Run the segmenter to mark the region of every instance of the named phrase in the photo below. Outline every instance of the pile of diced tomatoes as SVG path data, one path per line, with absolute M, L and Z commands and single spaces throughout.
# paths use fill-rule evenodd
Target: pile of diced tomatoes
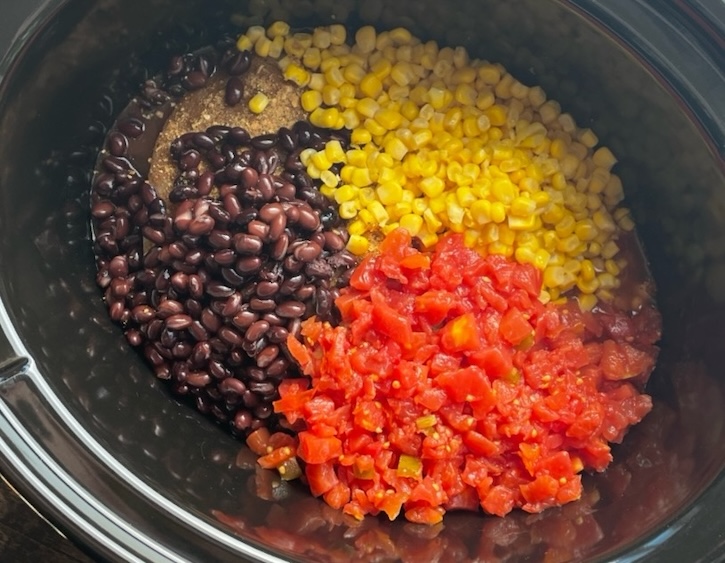
M 405 229 L 390 232 L 376 252 L 363 259 L 336 304 L 343 320 L 337 327 L 311 318 L 303 324 L 303 343 L 291 337 L 286 345 L 306 377 L 282 381 L 274 410 L 284 415 L 297 436 L 273 435 L 257 447 L 262 465 L 293 476 L 302 474 L 313 494 L 356 518 L 383 513 L 393 520 L 402 512 L 408 521 L 431 524 L 439 522 L 447 509 L 479 510 L 502 516 L 517 507 L 534 512 L 573 501 L 581 495 L 581 472 L 585 469 L 601 471 L 611 462 L 610 442 L 616 442 L 651 409 L 651 398 L 639 391 L 655 363 L 660 324 L 656 310 L 646 308 L 635 315 L 604 310 L 582 313 L 574 300 L 566 304 L 544 304 L 539 300 L 541 281 L 538 269 L 498 256 L 484 257 L 465 247 L 460 235 L 444 236 L 431 254 L 417 250 Z

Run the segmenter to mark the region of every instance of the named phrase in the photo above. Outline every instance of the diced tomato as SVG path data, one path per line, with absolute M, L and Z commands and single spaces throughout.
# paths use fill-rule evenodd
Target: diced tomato
M 308 464 L 322 464 L 331 460 L 337 457 L 343 453 L 341 440 L 335 436 L 319 437 L 314 435 L 308 431 L 299 432 L 299 457 Z
M 468 430 L 463 436 L 463 442 L 473 454 L 489 457 L 496 455 L 499 451 L 499 447 L 493 442 L 481 434 L 472 430 Z
M 500 331 L 504 340 L 515 346 L 519 344 L 525 339 L 532 335 L 533 330 L 531 325 L 521 311 L 512 307 L 502 316 L 500 324 Z
M 259 458 L 258 462 L 260 466 L 266 469 L 270 469 L 279 467 L 285 461 L 295 456 L 296 452 L 296 448 L 288 446 L 283 446 L 275 449 L 269 453 Z
M 501 346 L 488 346 L 483 349 L 470 354 L 468 356 L 469 361 L 473 364 L 483 369 L 492 378 L 502 378 L 508 376 L 513 369 L 512 355 L 511 351 Z
M 334 465 L 330 462 L 324 463 L 309 463 L 305 468 L 305 472 L 311 492 L 315 496 L 319 496 L 329 491 L 340 482 L 336 474 Z
M 287 463 L 296 450 L 312 492 L 333 507 L 358 519 L 383 512 L 393 520 L 401 511 L 410 522 L 437 524 L 446 509 L 482 509 L 501 517 L 516 507 L 533 513 L 574 500 L 581 495 L 581 470 L 603 470 L 612 459 L 609 443 L 618 440 L 651 409 L 651 399 L 638 390 L 652 369 L 657 350 L 651 345 L 659 334 L 658 316 L 644 312 L 641 320 L 607 306 L 583 313 L 575 302 L 545 305 L 538 300 L 542 274 L 530 265 L 517 264 L 503 256 L 482 256 L 464 246 L 462 235 L 443 235 L 432 254 L 413 249 L 410 234 L 399 229 L 386 236 L 377 253 L 365 257 L 336 302 L 343 321 L 337 326 L 311 319 L 302 322 L 302 341 L 289 340 L 289 352 L 310 378 L 283 381 L 274 408 L 302 429 L 296 438 L 254 432 L 249 437 L 265 468 Z M 257 479 L 266 486 L 261 493 L 270 496 L 268 471 Z
M 476 319 L 472 313 L 467 313 L 448 322 L 440 331 L 441 338 L 441 342 L 443 349 L 450 353 L 473 351 L 477 350 L 481 346 L 481 341 L 478 326 Z
M 410 347 L 412 339 L 412 330 L 410 320 L 389 306 L 379 297 L 377 301 L 374 301 L 372 316 L 376 329 L 403 347 Z
M 650 355 L 625 342 L 616 342 L 612 340 L 605 340 L 602 345 L 601 368 L 605 378 L 612 380 L 619 380 L 633 378 L 645 372 L 651 371 L 653 364 L 653 359 Z
M 313 368 L 312 361 L 312 357 L 307 348 L 300 343 L 294 336 L 290 334 L 285 342 L 290 353 L 306 375 L 311 375 Z
M 405 518 L 409 521 L 415 523 L 431 525 L 436 524 L 442 521 L 444 510 L 441 508 L 435 508 L 427 506 L 420 506 L 418 507 L 412 508 L 405 511 Z

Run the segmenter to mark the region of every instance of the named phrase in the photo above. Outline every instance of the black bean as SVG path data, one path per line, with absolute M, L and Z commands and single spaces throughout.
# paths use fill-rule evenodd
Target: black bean
M 281 326 L 274 326 L 269 330 L 268 337 L 270 342 L 278 344 L 286 342 L 288 332 L 285 327 Z
M 269 323 L 265 321 L 261 320 L 257 320 L 250 325 L 247 329 L 244 337 L 247 341 L 254 342 L 258 340 L 267 333 L 270 327 Z
M 278 346 L 274 344 L 271 344 L 266 347 L 257 355 L 256 360 L 257 366 L 261 368 L 266 368 L 276 359 L 279 354 L 280 350 Z M 274 386 L 271 384 L 270 392 L 274 392 Z
M 183 153 L 179 160 L 179 165 L 180 169 L 185 171 L 193 169 L 198 167 L 201 161 L 201 157 L 200 153 L 196 150 L 192 149 Z
M 257 284 L 256 289 L 256 295 L 263 299 L 268 298 L 274 296 L 278 292 L 280 287 L 279 283 L 275 282 L 267 281 L 262 281 Z
M 279 317 L 286 318 L 296 318 L 300 317 L 304 314 L 305 310 L 305 304 L 299 301 L 286 301 L 282 303 L 275 307 L 275 312 Z
M 229 132 L 227 137 L 227 141 L 236 146 L 242 146 L 248 144 L 251 139 L 249 132 L 245 129 L 241 127 L 233 127 Z
M 199 70 L 195 70 L 187 74 L 182 81 L 182 85 L 190 91 L 197 90 L 205 86 L 207 82 L 208 78 L 203 72 Z
M 232 76 L 237 76 L 245 73 L 250 69 L 252 57 L 250 51 L 245 50 L 238 53 L 229 60 L 227 64 L 227 72 Z
M 118 122 L 117 127 L 118 130 L 127 137 L 135 139 L 141 136 L 145 130 L 145 123 L 141 120 L 134 117 L 130 117 Z
M 261 269 L 262 263 L 261 259 L 256 256 L 248 256 L 239 259 L 235 265 L 235 270 L 243 276 L 256 274 Z
M 228 326 L 222 326 L 218 332 L 219 338 L 231 346 L 240 346 L 244 343 L 244 338 L 235 330 Z
M 211 383 L 211 378 L 208 373 L 204 372 L 193 372 L 188 375 L 186 379 L 187 384 L 193 387 L 203 387 Z
M 198 217 L 192 220 L 189 224 L 188 230 L 190 234 L 195 235 L 203 235 L 208 234 L 214 229 L 215 223 L 214 219 L 207 215 L 203 215 L 200 217 Z
M 269 233 L 270 227 L 265 223 L 256 219 L 251 221 L 247 225 L 247 231 L 250 235 L 254 235 L 260 239 L 265 240 Z
M 244 86 L 242 80 L 235 76 L 231 76 L 226 83 L 224 99 L 227 106 L 234 107 L 242 100 L 244 90 Z
M 113 132 L 108 136 L 107 145 L 109 153 L 114 156 L 121 157 L 126 155 L 128 148 L 128 139 L 122 132 Z
M 239 233 L 234 236 L 234 250 L 241 255 L 258 255 L 261 251 L 263 247 L 263 243 L 260 237 L 251 234 Z
M 208 284 L 206 288 L 206 292 L 211 296 L 215 298 L 227 298 L 234 293 L 234 289 L 230 287 L 219 282 L 213 281 Z
M 289 362 L 285 358 L 280 356 L 271 363 L 267 368 L 267 375 L 272 378 L 279 378 L 287 372 L 289 368 Z M 285 340 L 286 342 L 286 335 Z
M 275 134 L 264 134 L 258 136 L 251 139 L 251 145 L 255 148 L 259 150 L 267 150 L 277 145 L 278 140 L 278 136 Z
M 312 241 L 300 245 L 296 247 L 293 254 L 296 259 L 303 262 L 310 262 L 316 259 L 321 253 L 323 249 L 316 243 Z
M 320 227 L 320 220 L 318 215 L 308 207 L 299 207 L 298 209 L 299 215 L 297 223 L 300 227 L 304 229 L 309 231 L 313 231 Z
M 220 250 L 223 249 L 231 248 L 232 244 L 232 235 L 229 231 L 215 230 L 208 235 L 207 241 L 212 248 Z
M 260 299 L 256 297 L 249 300 L 249 306 L 253 311 L 263 313 L 263 312 L 274 311 L 276 307 L 276 302 L 272 299 Z
M 258 171 L 251 167 L 247 166 L 243 166 L 240 171 L 238 177 L 240 185 L 244 188 L 250 188 L 255 186 L 259 180 L 260 175 Z
M 234 264 L 236 260 L 236 255 L 233 249 L 224 249 L 218 251 L 214 253 L 213 258 L 215 262 L 221 266 L 230 266 Z

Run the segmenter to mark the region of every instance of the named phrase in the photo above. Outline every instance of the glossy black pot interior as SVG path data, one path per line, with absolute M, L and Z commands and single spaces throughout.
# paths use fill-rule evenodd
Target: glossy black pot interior
M 0 335 L 0 456 L 5 475 L 52 521 L 99 556 L 132 560 L 227 560 L 236 557 L 307 560 L 364 560 L 381 554 L 410 561 L 497 561 L 593 559 L 713 560 L 725 553 L 725 378 L 722 359 L 725 332 L 725 185 L 723 178 L 722 82 L 707 57 L 722 55 L 721 45 L 686 40 L 703 32 L 672 3 L 657 16 L 643 2 L 437 1 L 330 0 L 205 2 L 160 0 L 45 1 L 31 26 L 22 29 L 0 74 L 0 323 L 7 336 Z M 515 513 L 503 519 L 470 514 L 448 514 L 443 527 L 427 528 L 369 518 L 361 528 L 330 516 L 321 503 L 295 487 L 278 487 L 275 500 L 262 500 L 251 493 L 254 472 L 235 462 L 243 445 L 170 397 L 108 319 L 95 280 L 88 224 L 88 172 L 103 130 L 142 76 L 117 73 L 133 60 L 159 70 L 176 44 L 191 48 L 213 41 L 234 12 L 242 25 L 282 18 L 299 25 L 337 21 L 407 26 L 421 37 L 467 47 L 474 56 L 504 63 L 522 82 L 541 85 L 583 124 L 590 125 L 620 158 L 620 172 L 657 280 L 664 325 L 661 360 L 648 389 L 655 398 L 655 410 L 629 435 L 608 472 L 587 478 L 582 501 L 538 515 Z

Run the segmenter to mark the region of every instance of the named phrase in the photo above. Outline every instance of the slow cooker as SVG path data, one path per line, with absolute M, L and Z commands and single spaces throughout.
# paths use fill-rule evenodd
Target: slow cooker
M 40 513 L 99 559 L 132 561 L 323 560 L 367 560 L 370 537 L 386 538 L 393 552 L 406 561 L 526 560 L 715 561 L 725 556 L 725 377 L 721 356 L 725 330 L 725 5 L 719 0 L 649 2 L 642 0 L 462 0 L 453 2 L 358 0 L 262 0 L 210 2 L 158 0 L 39 0 L 2 3 L 0 89 L 0 471 Z M 89 222 L 90 174 L 102 136 L 133 90 L 178 47 L 191 49 L 213 42 L 221 33 L 283 18 L 295 26 L 345 23 L 352 28 L 371 23 L 382 29 L 403 25 L 421 37 L 467 47 L 471 55 L 502 63 L 524 84 L 539 84 L 581 123 L 592 127 L 620 158 L 618 167 L 657 285 L 664 326 L 660 360 L 648 388 L 656 407 L 615 452 L 615 463 L 604 473 L 586 477 L 583 500 L 536 515 L 517 512 L 502 519 L 475 514 L 452 514 L 436 529 L 375 520 L 355 528 L 325 513 L 322 503 L 294 487 L 279 487 L 269 499 L 254 495 L 254 469 L 241 443 L 169 395 L 107 317 L 95 277 Z

